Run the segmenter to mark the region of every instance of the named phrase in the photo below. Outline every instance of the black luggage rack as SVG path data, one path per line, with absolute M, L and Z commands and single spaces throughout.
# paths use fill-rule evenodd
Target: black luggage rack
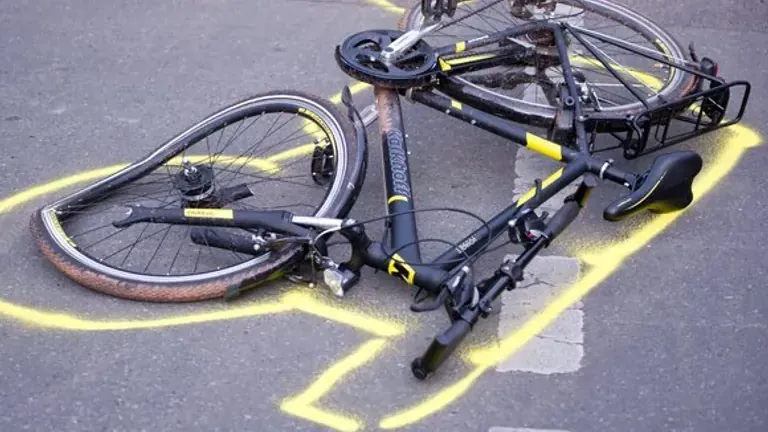
M 709 89 L 697 92 L 674 102 L 663 104 L 622 120 L 630 126 L 624 134 L 608 133 L 620 143 L 616 145 L 595 149 L 595 153 L 621 148 L 626 159 L 633 159 L 681 142 L 737 123 L 741 120 L 747 105 L 751 88 L 747 81 L 736 81 L 727 83 L 707 77 L 710 81 Z M 616 122 L 616 118 L 601 118 L 595 115 L 588 130 L 602 130 L 602 122 Z M 729 105 L 739 107 L 736 115 L 732 118 L 727 117 Z

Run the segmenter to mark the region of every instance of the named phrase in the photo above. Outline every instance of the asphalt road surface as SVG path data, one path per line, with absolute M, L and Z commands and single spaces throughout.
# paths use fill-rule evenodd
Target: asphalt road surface
M 621 0 L 669 29 L 684 44 L 695 40 L 698 52 L 719 60 L 723 76 L 752 82 L 751 102 L 740 133 L 722 131 L 689 144 L 701 150 L 711 168 L 737 161 L 701 200 L 657 235 L 648 237 L 650 217 L 616 227 L 600 220 L 601 205 L 615 196 L 617 188 L 602 188 L 593 205 L 552 252 L 552 267 L 538 270 L 543 282 L 556 272 L 547 297 L 518 303 L 506 296 L 501 311 L 477 326 L 465 348 L 426 383 L 414 381 L 407 365 L 448 322 L 442 313 L 414 316 L 408 312 L 412 291 L 396 280 L 369 271 L 351 295 L 340 302 L 318 288 L 308 291 L 286 282 L 253 293 L 231 304 L 154 305 L 118 300 L 84 290 L 52 269 L 34 247 L 26 229 L 30 212 L 64 190 L 0 206 L 0 430 L 114 431 L 189 431 L 376 430 L 382 426 L 425 431 L 763 431 L 768 430 L 768 307 L 765 226 L 768 198 L 764 185 L 765 147 L 750 147 L 737 162 L 738 146 L 761 141 L 750 130 L 765 134 L 768 57 L 768 4 L 763 0 L 695 1 Z M 0 198 L 80 172 L 133 160 L 208 113 L 247 95 L 282 88 L 303 90 L 330 97 L 351 81 L 335 65 L 332 48 L 352 32 L 372 28 L 395 28 L 400 2 L 265 0 L 203 0 L 144 2 L 66 0 L 57 2 L 0 1 Z M 489 217 L 512 199 L 523 168 L 514 145 L 423 108 L 405 104 L 413 180 L 419 207 L 454 205 Z M 479 369 L 470 362 L 473 347 L 501 342 L 593 266 L 614 267 L 580 303 L 571 304 L 557 343 L 533 352 L 522 349 L 504 365 Z M 381 171 L 372 169 L 352 217 L 378 216 L 382 211 Z M 450 236 L 471 223 L 462 217 L 419 216 L 424 237 Z M 371 167 L 381 166 L 376 131 L 371 129 Z M 493 255 L 481 269 L 492 270 L 507 250 Z M 371 100 L 368 90 L 355 96 L 361 105 Z M 557 327 L 536 337 L 513 336 L 534 343 Z M 587 262 L 586 247 L 603 262 Z

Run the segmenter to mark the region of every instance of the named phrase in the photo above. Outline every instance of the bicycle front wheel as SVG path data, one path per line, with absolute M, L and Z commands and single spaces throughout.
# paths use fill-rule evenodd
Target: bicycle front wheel
M 162 208 L 210 207 L 246 210 L 286 210 L 305 216 L 339 217 L 349 209 L 351 195 L 343 192 L 357 182 L 353 179 L 358 147 L 352 123 L 329 103 L 315 96 L 291 91 L 278 91 L 255 96 L 229 106 L 209 116 L 168 141 L 147 156 L 100 181 L 37 211 L 30 220 L 31 232 L 42 253 L 58 270 L 85 287 L 118 297 L 137 300 L 167 302 L 195 301 L 224 296 L 230 289 L 243 289 L 271 279 L 304 258 L 305 248 L 295 244 L 259 253 L 208 244 L 205 236 L 195 236 L 194 226 L 158 223 L 144 223 L 118 228 L 112 223 L 124 218 L 127 206 Z M 265 238 L 276 234 L 262 231 L 233 228 L 215 228 L 221 238 L 261 236 Z

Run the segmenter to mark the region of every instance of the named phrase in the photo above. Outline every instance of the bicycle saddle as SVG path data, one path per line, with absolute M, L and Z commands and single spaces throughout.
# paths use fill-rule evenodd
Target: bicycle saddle
M 654 213 L 669 213 L 683 209 L 693 202 L 692 184 L 695 177 L 701 170 L 703 163 L 702 159 L 697 153 L 690 151 L 681 151 L 665 154 L 656 158 L 650 168 L 632 192 L 618 199 L 604 209 L 604 219 L 610 221 L 619 221 L 642 210 L 648 210 Z

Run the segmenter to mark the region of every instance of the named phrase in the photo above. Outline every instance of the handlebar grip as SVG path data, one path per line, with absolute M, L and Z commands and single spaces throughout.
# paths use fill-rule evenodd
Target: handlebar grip
M 576 200 L 570 200 L 565 202 L 563 206 L 557 211 L 549 221 L 546 228 L 545 233 L 550 243 L 558 236 L 575 220 L 578 215 L 581 208 Z
M 415 358 L 411 365 L 412 372 L 416 378 L 423 380 L 436 370 L 453 352 L 456 348 L 471 330 L 472 327 L 468 321 L 461 319 L 456 321 L 445 331 L 435 338 L 423 356 Z

